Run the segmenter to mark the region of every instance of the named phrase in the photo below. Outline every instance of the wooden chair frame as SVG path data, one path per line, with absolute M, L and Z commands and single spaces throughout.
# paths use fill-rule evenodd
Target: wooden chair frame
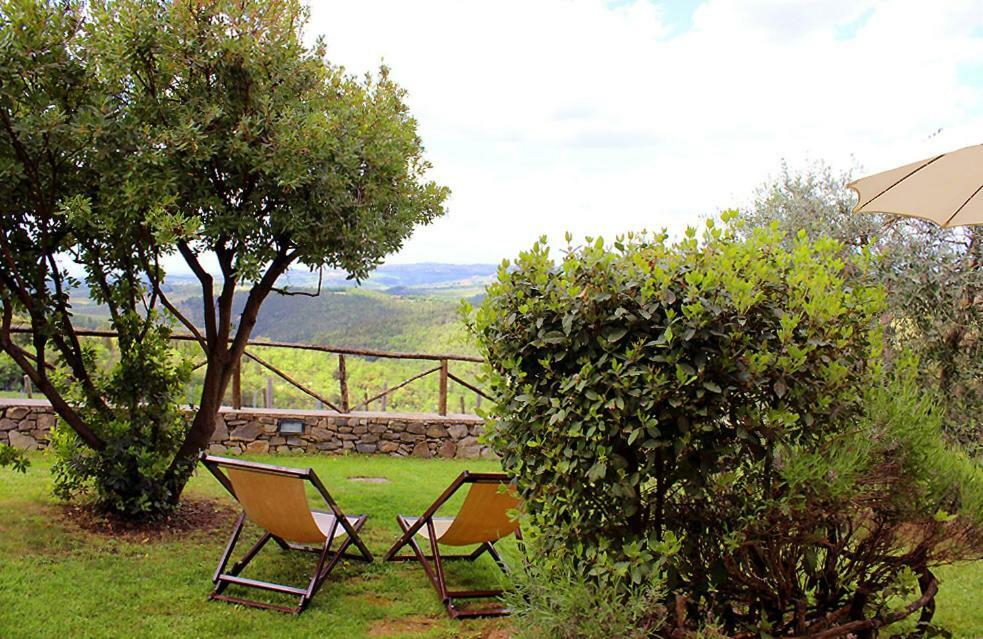
M 311 468 L 299 469 L 262 464 L 202 454 L 200 461 L 232 495 L 236 497 L 231 481 L 221 468 L 227 467 L 297 478 L 310 482 L 321 495 L 334 517 L 334 521 L 322 547 L 291 543 L 266 531 L 256 543 L 226 572 L 226 567 L 238 542 L 247 517 L 244 510 L 239 516 L 212 579 L 215 586 L 208 599 L 295 614 L 299 614 L 305 609 L 339 561 L 343 558 L 369 563 L 374 559 L 358 534 L 367 519 L 367 515 L 358 515 L 354 522 L 350 522 Z M 242 571 L 272 538 L 283 549 L 317 554 L 316 567 L 306 587 L 302 588 L 240 577 Z M 299 604 L 293 608 L 224 594 L 230 584 L 256 588 L 299 597 Z M 337 550 L 330 549 L 339 523 L 347 534 Z M 353 543 L 358 550 L 358 555 L 346 552 Z
M 487 552 L 503 573 L 510 574 L 510 569 L 494 546 L 495 541 L 481 543 L 471 554 L 441 554 L 433 519 L 438 510 L 465 484 L 488 483 L 507 485 L 511 481 L 508 475 L 501 473 L 471 473 L 465 470 L 451 484 L 415 522 L 403 515 L 397 515 L 396 520 L 403 532 L 399 540 L 385 554 L 383 561 L 419 561 L 451 618 L 467 618 L 505 616 L 511 613 L 502 605 L 471 609 L 462 609 L 457 607 L 455 600 L 495 598 L 503 594 L 502 589 L 486 590 L 453 591 L 448 588 L 444 572 L 443 562 L 454 560 L 474 561 Z M 416 535 L 425 525 L 427 529 L 431 554 L 427 556 L 416 540 Z M 407 544 L 413 550 L 413 555 L 397 555 Z M 516 523 L 515 535 L 521 546 L 522 536 L 518 523 Z

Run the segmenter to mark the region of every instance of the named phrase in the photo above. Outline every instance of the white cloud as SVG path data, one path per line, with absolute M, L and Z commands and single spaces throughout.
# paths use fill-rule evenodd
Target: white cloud
M 683 226 L 721 208 L 745 202 L 752 190 L 787 158 L 792 164 L 819 157 L 844 168 L 856 160 L 872 171 L 977 142 L 983 121 L 983 85 L 968 81 L 958 70 L 983 58 L 983 0 L 950 0 L 946 2 L 814 0 L 707 0 L 695 8 L 685 31 L 670 22 L 681 6 L 641 0 L 614 6 L 587 0 L 501 0 L 492 4 L 451 0 L 314 1 L 309 33 L 326 35 L 330 58 L 357 73 L 374 68 L 384 59 L 409 95 L 437 179 L 453 189 L 449 216 L 417 233 L 394 261 L 495 261 L 515 254 L 544 232 L 561 239 L 564 231 L 609 237 L 630 229 Z

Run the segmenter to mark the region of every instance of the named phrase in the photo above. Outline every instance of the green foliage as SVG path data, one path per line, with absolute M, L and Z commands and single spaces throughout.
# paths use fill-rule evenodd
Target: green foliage
M 513 269 L 505 264 L 474 317 L 473 330 L 490 365 L 489 382 L 497 401 L 489 438 L 507 468 L 523 479 L 523 491 L 538 524 L 554 530 L 568 551 L 580 540 L 585 559 L 612 543 L 618 553 L 636 552 L 640 560 L 631 567 L 633 581 L 644 579 L 652 554 L 660 552 L 667 541 L 665 501 L 670 493 L 704 488 L 707 468 L 743 473 L 745 461 L 768 459 L 778 443 L 808 443 L 861 409 L 861 389 L 869 358 L 880 348 L 871 324 L 882 298 L 876 288 L 844 286 L 847 268 L 863 268 L 862 260 L 849 264 L 837 258 L 837 242 L 801 240 L 791 251 L 781 248 L 778 233 L 760 230 L 741 242 L 731 227 L 708 224 L 701 242 L 693 229 L 680 243 L 669 244 L 665 236 L 640 235 L 618 240 L 610 251 L 599 239 L 567 252 L 558 265 L 541 243 L 519 256 Z
M 0 444 L 0 468 L 9 467 L 18 472 L 25 473 L 30 464 L 24 452 L 6 444 Z
M 652 580 L 636 585 L 617 580 L 604 579 L 599 580 L 564 562 L 542 559 L 529 563 L 524 570 L 513 572 L 513 587 L 505 594 L 505 601 L 511 612 L 512 624 L 517 639 L 645 639 L 656 637 L 665 624 L 666 609 L 663 603 L 666 594 L 664 586 L 659 580 Z M 529 549 L 531 557 L 544 557 L 534 547 Z
M 167 340 L 168 329 L 159 327 L 148 332 L 141 340 L 121 349 L 121 356 L 100 379 L 102 396 L 106 397 L 113 408 L 109 416 L 89 408 L 82 414 L 106 446 L 97 451 L 84 444 L 73 430 L 60 423 L 51 434 L 51 448 L 58 462 L 52 468 L 55 494 L 67 500 L 88 495 L 99 509 L 134 519 L 158 517 L 172 510 L 177 503 L 165 479 L 170 464 L 187 431 L 187 425 L 175 401 L 191 373 L 189 364 L 172 351 Z
M 546 555 L 600 581 L 613 578 L 640 585 L 664 573 L 669 588 L 687 597 L 675 621 L 679 632 L 802 634 L 852 620 L 873 631 L 908 614 L 895 608 L 900 598 L 925 589 L 934 581 L 929 565 L 980 553 L 980 467 L 946 448 L 939 436 L 939 413 L 910 376 L 888 375 L 881 365 L 883 291 L 863 275 L 870 266 L 866 254 L 845 252 L 839 242 L 800 235 L 792 241 L 772 226 L 743 231 L 731 212 L 723 214 L 723 227 L 710 220 L 701 237 L 691 228 L 683 240 L 670 244 L 665 236 L 631 235 L 607 247 L 599 240 L 568 250 L 557 263 L 542 242 L 503 267 L 484 304 L 473 313 L 470 324 L 488 361 L 488 380 L 496 401 L 489 441 L 518 480 Z
M 117 121 L 128 137 L 130 154 L 116 175 L 124 184 L 120 196 L 123 210 L 145 211 L 139 230 L 153 236 L 140 238 L 150 254 L 172 251 L 183 242 L 182 255 L 191 262 L 204 252 L 213 252 L 235 282 L 258 282 L 270 264 L 286 255 L 310 267 L 337 266 L 361 278 L 387 254 L 398 249 L 415 225 L 439 217 L 447 190 L 423 179 L 428 167 L 414 121 L 404 103 L 405 92 L 390 79 L 386 68 L 361 79 L 326 61 L 323 41 L 306 47 L 302 32 L 308 12 L 297 0 L 276 3 L 230 0 L 205 3 L 179 3 L 119 0 L 95 12 L 89 46 L 98 53 L 115 93 L 123 98 L 127 109 Z M 119 216 L 106 208 L 104 222 L 118 228 Z
M 218 407 L 263 302 L 292 264 L 339 267 L 358 280 L 400 246 L 416 226 L 442 215 L 447 190 L 424 178 L 429 167 L 403 92 L 385 69 L 357 78 L 325 60 L 323 41 L 307 47 L 302 32 L 308 13 L 299 1 L 219 0 L 215 2 L 0 0 L 0 247 L 6 259 L 0 261 L 0 346 L 51 400 L 63 420 L 93 452 L 75 453 L 64 493 L 71 492 L 77 477 L 95 478 L 100 500 L 112 489 L 122 491 L 112 507 L 134 515 L 154 510 L 167 493 L 175 501 L 212 432 Z M 83 285 L 70 263 L 81 265 L 90 299 L 108 309 L 111 326 L 119 332 L 123 375 L 140 374 L 137 358 L 163 355 L 153 335 L 170 315 L 198 334 L 207 365 L 196 418 L 175 448 L 172 413 L 178 385 L 170 383 L 166 357 L 156 362 L 155 387 L 139 392 L 121 387 L 119 372 L 103 371 L 77 334 L 70 294 Z M 178 253 L 199 280 L 204 317 L 199 330 L 166 298 L 161 262 Z M 29 351 L 15 343 L 9 330 L 14 314 L 27 318 L 32 334 Z M 234 293 L 249 285 L 239 320 L 232 311 Z M 159 416 L 141 408 L 141 395 L 155 398 Z M 164 483 L 152 491 L 135 488 L 153 477 Z M 132 445 L 134 454 L 116 462 L 118 449 Z M 162 475 L 159 471 L 164 455 L 172 455 Z M 206 271 L 213 259 L 219 275 Z
M 846 186 L 851 180 L 850 173 L 836 174 L 822 164 L 794 172 L 785 167 L 779 177 L 761 186 L 754 204 L 741 214 L 749 222 L 747 229 L 776 226 L 791 244 L 802 231 L 812 238 L 831 237 L 842 242 L 845 252 L 868 251 L 876 257 L 866 275 L 886 288 L 886 321 L 889 351 L 912 351 L 921 358 L 920 376 L 924 385 L 937 388 L 945 413 L 944 427 L 949 437 L 975 454 L 983 453 L 983 422 L 978 417 L 983 409 L 983 303 L 978 293 L 983 287 L 983 233 L 977 228 L 942 229 L 932 223 L 915 219 L 851 213 L 856 197 Z

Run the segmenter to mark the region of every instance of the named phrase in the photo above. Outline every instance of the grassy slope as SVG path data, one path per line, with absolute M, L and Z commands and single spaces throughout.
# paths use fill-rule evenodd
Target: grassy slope
M 0 638 L 9 639 L 27 638 L 180 636 L 185 637 L 303 637 L 336 638 L 380 637 L 479 638 L 503 624 L 493 621 L 454 622 L 447 618 L 420 566 L 411 564 L 382 564 L 378 559 L 397 536 L 396 513 L 420 513 L 462 469 L 493 470 L 495 462 L 402 460 L 380 457 L 334 457 L 276 458 L 282 465 L 313 466 L 346 512 L 370 514 L 363 536 L 378 561 L 368 566 L 346 564 L 336 570 L 306 612 L 298 617 L 206 601 L 212 572 L 227 535 L 195 535 L 144 544 L 111 540 L 79 530 L 57 518 L 58 506 L 51 497 L 47 460 L 37 455 L 27 476 L 0 469 Z M 310 573 L 312 556 L 285 555 L 272 545 L 261 554 L 251 575 L 300 584 Z M 500 580 L 492 563 L 485 556 L 473 567 L 456 564 L 448 573 L 458 585 L 493 585 Z M 189 495 L 226 498 L 213 478 L 199 473 L 190 486 Z M 345 478 L 356 475 L 384 476 L 392 481 L 383 485 L 354 483 Z M 505 548 L 514 560 L 515 549 Z

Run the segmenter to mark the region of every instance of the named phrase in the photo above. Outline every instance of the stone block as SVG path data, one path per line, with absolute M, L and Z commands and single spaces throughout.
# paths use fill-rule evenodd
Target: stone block
M 463 424 L 452 424 L 447 427 L 448 435 L 455 440 L 459 440 L 465 437 L 470 433 L 467 426 Z
M 359 443 L 355 445 L 356 451 L 360 453 L 364 453 L 368 454 L 377 452 L 378 448 L 377 444 L 371 443 Z
M 225 446 L 217 444 L 211 444 L 208 448 L 208 453 L 218 455 L 222 455 L 227 453 L 227 449 Z
M 406 432 L 409 433 L 419 435 L 424 435 L 426 432 L 426 428 L 425 424 L 421 423 L 411 423 L 407 425 Z
M 265 454 L 269 452 L 270 446 L 268 441 L 264 440 L 257 440 L 247 444 L 245 448 L 246 452 L 257 454 Z
M 429 447 L 425 441 L 420 441 L 412 450 L 412 455 L 415 457 L 427 458 L 431 458 L 432 454 Z
M 364 443 L 377 443 L 380 439 L 379 435 L 371 434 L 366 434 L 361 437 L 361 441 Z
M 13 431 L 9 431 L 9 442 L 10 446 L 19 449 L 30 451 L 38 450 L 39 448 L 38 442 L 32 437 L 15 430 Z
M 240 441 L 251 441 L 256 439 L 264 430 L 263 425 L 258 422 L 252 421 L 235 428 L 231 434 L 230 439 Z
M 15 430 L 18 426 L 18 422 L 8 418 L 0 419 L 0 432 Z
M 26 407 L 20 406 L 15 406 L 7 409 L 6 414 L 6 418 L 16 420 L 21 420 L 25 418 L 30 413 L 30 409 Z
M 447 437 L 448 433 L 447 429 L 443 426 L 439 424 L 432 424 L 428 426 L 425 434 L 429 437 L 434 438 L 442 438 Z
M 451 458 L 455 457 L 457 450 L 457 445 L 452 441 L 445 441 L 440 447 L 438 451 L 438 456 L 444 458 Z
M 459 447 L 479 447 L 479 442 L 477 437 L 467 437 L 462 439 L 458 443 Z
M 388 428 L 386 424 L 376 423 L 372 423 L 368 425 L 368 433 L 380 434 L 386 432 L 387 432 Z
M 480 457 L 481 451 L 479 446 L 457 446 L 456 458 L 469 459 L 474 459 Z
M 399 449 L 399 445 L 397 442 L 389 441 L 381 441 L 378 445 L 378 450 L 380 453 L 391 454 L 397 452 Z
M 313 426 L 308 433 L 309 438 L 315 441 L 327 441 L 334 438 L 335 434 L 320 426 Z
M 49 431 L 55 426 L 57 419 L 55 415 L 51 413 L 40 413 L 37 418 L 37 427 L 42 430 Z
M 229 431 L 224 419 L 220 414 L 215 420 L 215 429 L 213 432 L 211 439 L 212 442 L 222 442 L 229 438 Z

